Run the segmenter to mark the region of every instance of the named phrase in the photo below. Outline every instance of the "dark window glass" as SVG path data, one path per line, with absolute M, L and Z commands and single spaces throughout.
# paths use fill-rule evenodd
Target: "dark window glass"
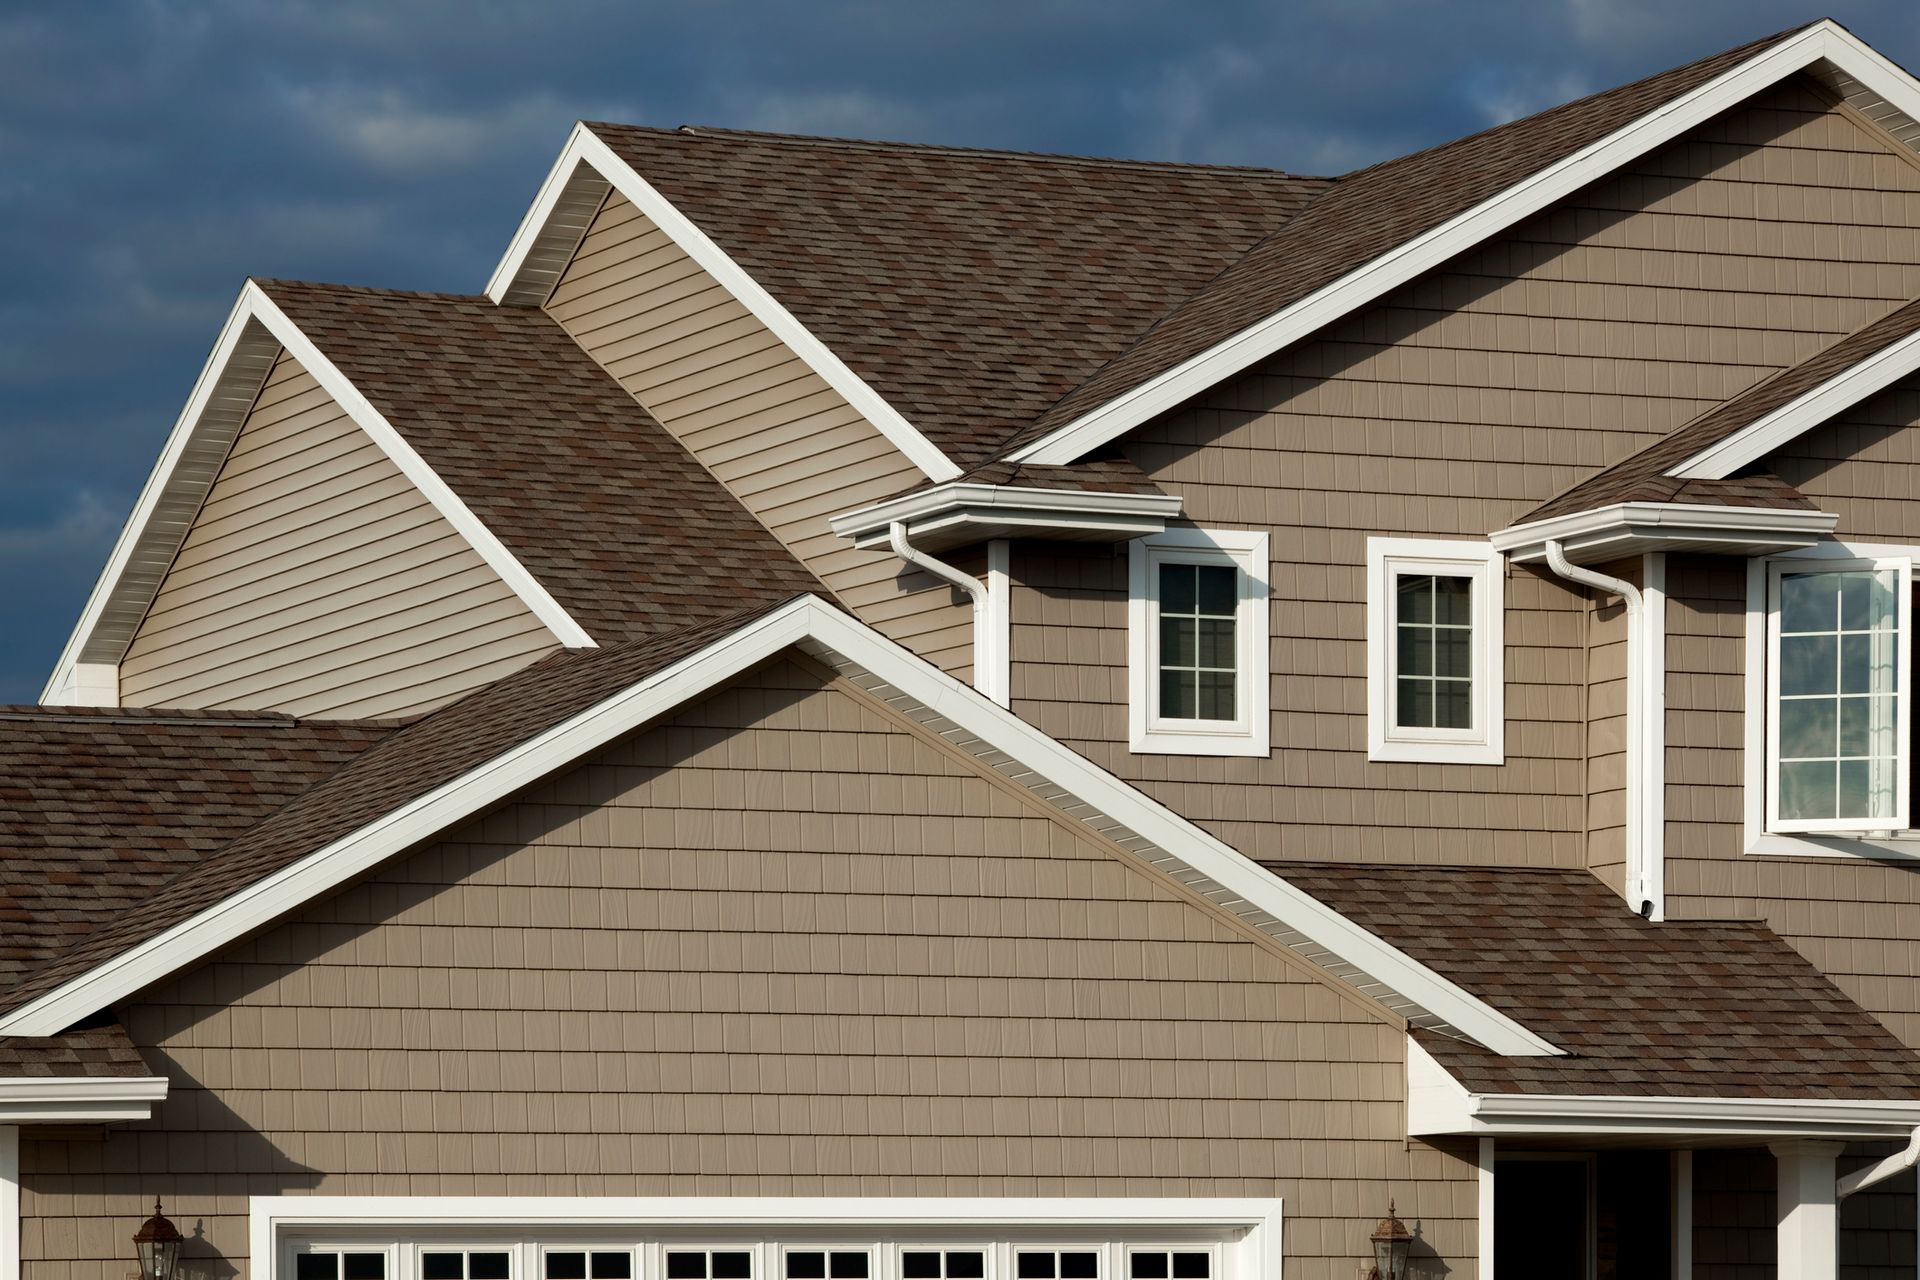
M 941 1260 L 939 1253 L 932 1251 L 903 1251 L 901 1258 L 903 1280 L 939 1280 L 942 1275 Z M 307 1280 L 306 1276 L 299 1280 Z
M 545 1275 L 548 1280 L 587 1280 L 587 1254 L 579 1251 L 550 1252 L 545 1255 Z
M 381 1252 L 350 1252 L 342 1255 L 342 1270 L 343 1280 L 385 1280 L 386 1270 L 386 1254 Z
M 1396 576 L 1395 662 L 1396 676 L 1394 725 L 1405 728 L 1471 729 L 1472 578 L 1401 573 Z
M 706 1256 L 702 1253 L 687 1252 L 670 1252 L 667 1257 L 667 1275 L 670 1280 L 707 1280 Z
M 468 1280 L 508 1280 L 510 1272 L 510 1255 L 504 1251 L 472 1252 L 468 1257 Z
M 1052 1253 L 1020 1253 L 1017 1258 L 1016 1271 L 1018 1280 L 1056 1280 L 1056 1259 Z
M 633 1267 L 632 1255 L 625 1251 L 611 1251 L 609 1252 L 595 1252 L 592 1256 L 592 1280 L 631 1280 Z
M 947 1280 L 982 1280 L 985 1274 L 984 1259 L 984 1251 L 948 1251 L 945 1256 L 945 1269 Z
M 330 1253 L 304 1253 L 296 1256 L 296 1280 L 336 1280 L 338 1273 L 338 1256 Z
M 457 1252 L 427 1252 L 422 1255 L 421 1272 L 423 1280 L 464 1280 L 463 1255 Z
M 1162 564 L 1159 581 L 1159 716 L 1173 719 L 1236 720 L 1238 568 L 1216 565 Z
M 861 1251 L 836 1251 L 831 1254 L 830 1263 L 830 1272 L 831 1280 L 866 1280 L 869 1275 L 869 1255 Z
M 1169 1259 L 1167 1254 L 1162 1252 L 1136 1252 L 1130 1256 L 1129 1272 L 1130 1280 L 1169 1280 Z
M 786 1276 L 791 1280 L 827 1280 L 827 1255 L 820 1251 L 796 1251 L 786 1254 Z
M 747 1280 L 751 1275 L 751 1253 L 744 1251 L 727 1251 L 710 1254 L 710 1275 L 713 1280 Z
M 1098 1275 L 1098 1255 L 1090 1251 L 1062 1252 L 1059 1256 L 1059 1275 L 1062 1280 L 1095 1280 Z
M 1211 1254 L 1204 1252 L 1178 1252 L 1172 1255 L 1172 1280 L 1207 1280 L 1211 1275 Z

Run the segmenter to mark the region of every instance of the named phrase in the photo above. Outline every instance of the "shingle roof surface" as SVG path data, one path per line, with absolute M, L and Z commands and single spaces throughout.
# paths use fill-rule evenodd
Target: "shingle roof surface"
M 143 883 L 141 892 L 112 911 L 88 912 L 85 923 L 94 926 L 22 977 L 0 1002 L 15 1008 L 319 849 L 414 800 L 745 625 L 775 606 L 758 605 L 676 632 L 591 650 L 563 650 L 396 731 L 241 831 L 161 881 Z
M 280 281 L 260 281 L 270 296 L 589 634 L 602 644 L 722 616 L 745 606 L 825 589 L 745 508 L 552 320 L 535 308 L 497 306 L 485 297 L 413 293 Z
M 1648 922 L 1586 871 L 1279 862 L 1268 868 L 1567 1051 L 1564 1057 L 1504 1057 L 1436 1033 L 1417 1032 L 1420 1041 L 1470 1092 L 1698 1096 L 1909 1098 L 1920 1096 L 1920 1055 L 1915 1055 L 1766 925 L 1754 922 Z
M 700 128 L 673 131 L 595 123 L 591 129 L 713 240 L 841 359 L 963 468 L 985 460 L 1003 439 L 1132 343 L 1153 323 L 1326 188 L 1328 181 L 1267 170 L 1120 161 L 804 138 Z
M 1154 326 L 1152 330 L 1005 442 L 1008 449 L 1035 439 L 1145 383 L 1311 294 L 1642 116 L 1682 96 L 1804 27 L 1797 27 L 1659 74 L 1468 137 L 1346 175 Z
M 158 1074 L 141 1057 L 122 1027 L 116 1025 L 69 1031 L 57 1036 L 41 1038 L 0 1037 L 0 1078 L 146 1077 Z
M 397 731 L 393 724 L 306 721 L 261 714 L 0 707 L 0 986 L 75 938 L 134 909 L 175 874 L 217 850 L 328 775 Z
M 1683 501 L 1674 496 L 1685 485 L 1735 482 L 1686 482 L 1663 474 L 1701 452 L 1720 443 L 1893 344 L 1920 332 L 1920 302 L 1919 298 L 1840 339 L 1798 365 L 1783 370 L 1687 422 L 1666 437 L 1550 499 L 1517 523 L 1524 523 L 1632 500 Z

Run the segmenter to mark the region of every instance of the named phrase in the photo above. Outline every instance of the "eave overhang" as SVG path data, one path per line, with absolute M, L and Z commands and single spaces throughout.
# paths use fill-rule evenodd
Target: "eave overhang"
M 163 1077 L 113 1077 L 20 1077 L 0 1079 L 0 1124 L 58 1123 L 79 1124 L 110 1123 L 149 1119 L 154 1105 L 167 1097 L 168 1081 Z
M 921 489 L 832 517 L 831 530 L 863 549 L 885 547 L 891 524 L 903 522 L 915 547 L 933 551 L 1011 537 L 1103 542 L 1123 541 L 1164 531 L 1169 521 L 1181 515 L 1182 501 L 1177 495 L 1104 492 L 953 482 Z
M 1493 546 L 1517 564 L 1544 561 L 1548 542 L 1559 542 L 1570 562 L 1590 564 L 1601 563 L 1655 551 L 1676 551 L 1745 556 L 1776 554 L 1810 547 L 1831 534 L 1838 522 L 1837 514 L 1809 509 L 1646 502 L 1625 502 L 1513 526 L 1490 535 Z

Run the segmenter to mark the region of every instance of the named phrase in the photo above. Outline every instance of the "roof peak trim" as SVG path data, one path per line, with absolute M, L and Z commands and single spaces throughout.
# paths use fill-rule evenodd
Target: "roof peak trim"
M 943 736 L 1083 822 L 1094 813 L 1135 850 L 1227 911 L 1238 915 L 1337 978 L 1358 975 L 1362 990 L 1389 1010 L 1407 1010 L 1432 1029 L 1468 1038 L 1506 1056 L 1554 1056 L 1562 1051 L 1461 987 L 1216 839 L 1170 810 L 817 596 L 805 596 L 772 611 L 566 720 L 0 1017 L 0 1035 L 47 1035 L 158 982 L 587 754 L 796 645 L 859 672 L 869 693 L 876 688 L 942 722 Z
M 962 469 L 865 382 L 695 224 L 617 154 L 586 123 L 577 123 L 490 279 L 485 292 L 496 304 L 505 302 L 582 164 L 633 204 L 863 416 L 877 430 L 932 481 L 958 479 Z
M 1729 108 L 1799 72 L 1827 62 L 1907 115 L 1920 119 L 1920 83 L 1830 19 L 1822 19 L 1788 35 L 1733 68 L 1429 230 L 1399 244 L 1312 293 L 1006 455 L 1013 461 L 1062 465 L 1074 461 L 1441 264 Z
M 566 647 L 595 648 L 596 643 L 308 337 L 286 315 L 259 283 L 250 278 L 243 286 L 219 338 L 41 696 L 42 703 L 59 703 L 78 663 L 119 662 L 226 457 L 279 350 L 285 350 L 375 443 Z M 107 641 L 107 652 L 97 651 L 95 639 L 104 617 L 117 605 L 124 634 Z M 227 374 L 235 363 L 261 366 L 247 388 L 232 385 Z M 151 566 L 137 582 L 126 581 L 137 554 Z M 219 436 L 201 456 L 190 456 L 209 430 Z M 154 531 L 157 516 L 173 522 L 163 531 Z M 161 511 L 170 498 L 175 507 Z

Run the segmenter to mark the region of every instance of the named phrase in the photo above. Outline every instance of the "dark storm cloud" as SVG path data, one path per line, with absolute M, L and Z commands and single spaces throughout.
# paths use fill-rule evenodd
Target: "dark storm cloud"
M 0 6 L 0 622 L 0 702 L 34 698 L 245 274 L 458 290 L 478 290 L 575 117 L 683 122 L 1338 172 L 1480 128 L 1815 17 L 1816 10 L 1774 0 L 1491 0 L 1487 2 L 1031 0 L 938 4 L 923 0 L 654 4 L 553 0 L 530 4 L 129 0 Z M 1833 14 L 1897 61 L 1920 62 L 1920 11 L 1908 0 L 1838 3 Z

